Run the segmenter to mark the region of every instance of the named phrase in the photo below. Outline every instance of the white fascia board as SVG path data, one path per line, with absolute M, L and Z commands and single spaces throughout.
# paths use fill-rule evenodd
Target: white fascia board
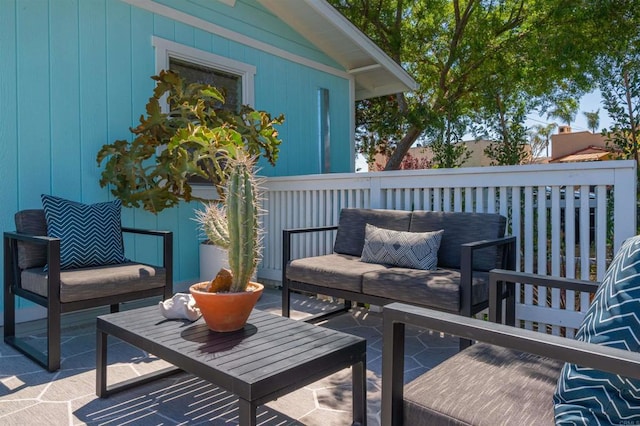
M 123 2 L 147 11 L 166 17 L 220 36 L 228 39 L 282 58 L 320 71 L 346 79 L 350 79 L 350 74 L 346 72 L 292 53 L 269 44 L 263 42 L 196 17 L 150 0 L 120 0 Z
M 375 61 L 387 69 L 411 90 L 416 90 L 418 86 L 417 82 L 398 64 L 394 61 L 378 46 L 365 35 L 337 10 L 324 0 L 303 0 L 318 13 L 331 22 L 334 22 L 343 33 L 371 55 Z

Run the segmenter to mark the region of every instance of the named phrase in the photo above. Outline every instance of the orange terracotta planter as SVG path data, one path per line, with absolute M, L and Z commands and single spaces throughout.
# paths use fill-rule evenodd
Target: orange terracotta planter
M 200 310 L 207 325 L 212 331 L 221 332 L 226 332 L 235 331 L 243 328 L 250 314 L 262 293 L 264 288 L 263 284 L 251 282 L 245 292 L 229 293 L 211 293 L 202 290 L 209 282 L 202 282 L 192 285 L 189 289 L 195 300 L 196 304 Z

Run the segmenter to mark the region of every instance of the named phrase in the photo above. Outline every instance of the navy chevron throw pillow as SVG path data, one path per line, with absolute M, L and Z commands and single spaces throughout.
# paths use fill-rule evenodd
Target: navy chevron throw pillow
M 124 249 L 121 230 L 121 202 L 117 200 L 89 205 L 43 194 L 41 196 L 46 219 L 48 236 L 60 238 L 61 262 L 61 269 L 67 269 L 125 263 L 127 260 L 124 256 Z
M 611 263 L 576 336 L 579 340 L 636 352 L 640 351 L 640 235 L 626 240 Z M 554 398 L 555 424 L 586 425 L 609 425 L 640 424 L 640 381 L 571 364 L 565 364 L 558 382 Z

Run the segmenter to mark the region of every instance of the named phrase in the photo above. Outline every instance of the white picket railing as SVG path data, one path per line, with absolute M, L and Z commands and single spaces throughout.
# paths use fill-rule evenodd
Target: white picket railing
M 402 171 L 354 174 L 340 174 L 269 178 L 266 183 L 264 257 L 258 273 L 261 278 L 281 280 L 282 229 L 289 228 L 336 225 L 341 208 L 347 207 L 446 211 L 497 212 L 508 218 L 508 234 L 518 236 L 517 270 L 575 278 L 601 280 L 612 255 L 625 239 L 636 234 L 636 169 L 634 161 L 608 161 L 584 163 Z M 548 295 L 546 290 L 526 286 L 517 294 L 517 316 L 527 328 L 549 329 L 558 334 L 565 326 L 569 335 L 582 318 L 582 313 L 589 303 L 588 296 L 554 290 Z M 302 257 L 332 252 L 334 232 L 295 237 L 292 246 L 294 257 Z

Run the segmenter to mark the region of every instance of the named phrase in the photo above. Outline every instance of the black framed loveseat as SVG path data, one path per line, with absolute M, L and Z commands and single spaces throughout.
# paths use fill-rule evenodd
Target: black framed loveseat
M 346 208 L 341 211 L 338 225 L 312 228 L 288 229 L 283 230 L 282 301 L 282 316 L 290 316 L 290 292 L 295 291 L 333 296 L 345 300 L 344 310 L 348 309 L 352 301 L 382 306 L 392 302 L 403 302 L 469 316 L 488 308 L 488 271 L 494 268 L 514 269 L 516 238 L 512 236 L 505 236 L 506 218 L 498 214 L 483 213 L 385 210 L 381 209 L 358 209 Z M 437 267 L 431 271 L 386 264 L 370 263 L 361 261 L 365 244 L 365 234 L 368 225 L 390 230 L 413 233 L 423 233 L 443 231 L 437 254 Z M 292 240 L 296 235 L 337 230 L 332 253 L 326 255 L 295 259 L 291 250 Z

